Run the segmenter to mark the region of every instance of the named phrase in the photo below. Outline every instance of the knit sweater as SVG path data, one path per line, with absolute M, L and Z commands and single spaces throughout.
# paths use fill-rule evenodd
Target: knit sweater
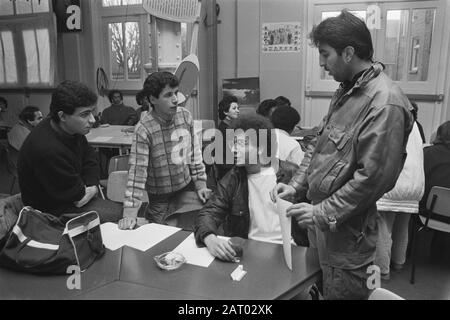
M 133 126 L 139 121 L 138 116 L 135 109 L 131 107 L 122 104 L 120 105 L 112 105 L 104 110 L 101 117 L 101 123 L 105 124 L 116 125 L 124 125 Z
M 22 195 L 23 203 L 27 206 L 59 216 L 69 207 L 84 197 L 86 186 L 98 185 L 99 180 L 99 168 L 97 158 L 93 148 L 89 146 L 85 136 L 81 135 L 71 136 L 62 132 L 57 132 L 52 128 L 50 119 L 46 119 L 32 131 L 24 143 L 19 154 L 18 165 L 19 182 Z

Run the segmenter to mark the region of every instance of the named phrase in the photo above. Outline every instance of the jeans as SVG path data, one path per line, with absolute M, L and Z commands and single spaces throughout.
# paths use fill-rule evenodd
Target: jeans
M 378 220 L 378 227 L 379 237 L 378 237 L 376 253 L 375 264 L 379 266 L 382 274 L 388 274 L 390 271 L 390 265 L 391 261 L 396 264 L 403 265 L 406 259 L 406 254 L 408 243 L 408 237 L 409 221 L 411 217 L 411 213 L 385 212 L 380 212 L 381 219 Z

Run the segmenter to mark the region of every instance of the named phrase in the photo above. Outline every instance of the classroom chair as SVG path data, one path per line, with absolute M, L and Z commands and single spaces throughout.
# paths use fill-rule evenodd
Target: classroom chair
M 416 262 L 417 250 L 417 239 L 421 231 L 429 229 L 435 230 L 447 233 L 450 233 L 450 188 L 433 186 L 427 199 L 426 207 L 426 211 L 420 214 L 419 218 L 422 225 L 413 228 L 412 253 L 413 256 L 410 283 L 414 285 L 415 279 Z
M 108 169 L 108 175 L 115 171 L 128 171 L 129 169 L 129 155 L 118 155 L 120 156 L 115 156 L 110 159 Z M 108 179 L 102 179 L 104 180 L 100 180 L 100 186 L 106 188 L 108 183 Z

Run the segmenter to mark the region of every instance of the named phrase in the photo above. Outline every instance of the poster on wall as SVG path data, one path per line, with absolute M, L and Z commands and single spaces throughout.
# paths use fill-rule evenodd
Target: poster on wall
M 253 77 L 251 78 L 245 78 L 225 79 L 223 80 L 222 91 L 224 97 L 231 95 L 237 97 L 240 110 L 242 114 L 253 112 L 255 112 L 260 102 L 260 85 L 258 77 Z
M 282 22 L 280 23 L 266 23 L 262 24 L 262 52 L 265 53 L 294 52 L 301 52 L 301 22 Z

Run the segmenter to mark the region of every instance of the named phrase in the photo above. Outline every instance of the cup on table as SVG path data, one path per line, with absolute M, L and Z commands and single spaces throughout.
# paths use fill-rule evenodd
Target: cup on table
M 236 262 L 239 262 L 241 259 L 243 255 L 243 248 L 245 243 L 245 239 L 238 237 L 231 237 L 228 242 L 236 253 L 235 258 Z

